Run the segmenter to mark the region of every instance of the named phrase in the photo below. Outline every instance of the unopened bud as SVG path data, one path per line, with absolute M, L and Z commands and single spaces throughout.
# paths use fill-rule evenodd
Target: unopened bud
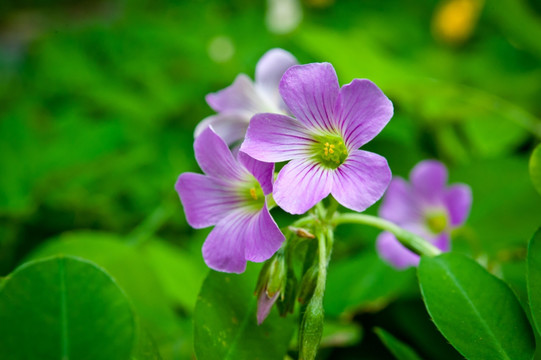
M 309 301 L 313 294 L 317 283 L 318 275 L 319 270 L 317 265 L 313 265 L 307 270 L 302 279 L 300 284 L 298 297 L 298 301 L 303 304 Z
M 284 258 L 279 252 L 273 258 L 268 270 L 267 295 L 271 297 L 282 288 L 282 285 L 285 284 L 286 276 L 286 271 Z
M 288 273 L 286 283 L 284 288 L 281 292 L 281 298 L 278 300 L 277 305 L 279 312 L 281 316 L 285 316 L 289 313 L 293 313 L 294 311 L 297 289 L 298 282 L 293 271 L 289 270 Z
M 299 332 L 299 348 L 300 360 L 312 360 L 316 357 L 323 331 L 324 315 L 322 300 L 322 296 L 313 296 L 306 308 L 301 324 Z
M 256 294 L 258 297 L 258 303 L 257 316 L 258 324 L 262 323 L 268 315 L 272 307 L 280 295 L 281 292 L 283 292 L 286 285 L 286 270 L 283 252 L 279 251 L 269 260 L 265 263 L 259 275 L 258 282 L 256 288 Z

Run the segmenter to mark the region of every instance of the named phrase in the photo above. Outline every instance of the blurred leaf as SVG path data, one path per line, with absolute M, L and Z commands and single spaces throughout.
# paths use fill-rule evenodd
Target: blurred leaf
M 492 257 L 497 257 L 517 248 L 526 248 L 528 238 L 539 227 L 539 215 L 541 211 L 541 202 L 531 184 L 527 169 L 528 164 L 525 158 L 511 157 L 477 161 L 467 165 L 450 169 L 451 184 L 456 181 L 465 183 L 472 187 L 473 200 L 471 213 L 466 222 L 467 228 L 463 229 L 465 233 L 472 232 L 468 237 L 469 247 L 473 249 L 476 255 L 487 254 Z
M 513 42 L 516 42 L 541 59 L 541 43 L 538 41 L 541 36 L 541 25 L 535 12 L 530 8 L 525 0 L 500 0 L 497 2 L 487 2 L 486 13 L 505 31 L 506 35 L 510 36 Z
M 145 244 L 143 250 L 148 261 L 152 264 L 158 278 L 168 297 L 189 311 L 193 311 L 196 303 L 198 294 L 206 274 L 207 269 L 201 261 L 196 261 L 191 254 L 185 253 L 180 249 L 162 241 L 155 240 Z
M 137 339 L 137 329 L 135 317 L 128 300 L 109 275 L 92 263 L 71 257 L 57 257 L 49 259 L 27 263 L 16 270 L 2 285 L 0 292 L 0 316 L 3 326 L 0 327 L 0 347 L 4 355 L 9 354 L 9 359 L 66 359 L 70 358 L 83 359 L 128 359 L 132 353 Z
M 366 252 L 348 259 L 330 263 L 326 290 L 324 301 L 326 313 L 331 316 L 338 316 L 344 313 L 352 313 L 362 310 L 377 310 L 383 307 L 410 286 L 415 288 L 415 273 L 413 269 L 402 271 L 397 271 L 385 263 L 373 252 Z
M 491 275 L 477 263 L 461 255 L 453 253 L 446 253 L 436 257 L 422 257 L 418 272 L 421 291 L 429 313 L 438 328 L 454 347 L 469 359 L 531 359 L 535 350 L 534 337 L 529 323 L 522 308 L 513 293 L 505 283 Z
M 374 331 L 378 336 L 383 343 L 398 360 L 421 360 L 421 358 L 407 345 L 397 339 L 392 335 L 386 331 L 381 328 L 375 328 Z
M 530 158 L 529 164 L 530 176 L 533 184 L 540 195 L 541 193 L 541 144 L 539 144 L 534 150 Z
M 528 252 L 527 277 L 528 295 L 532 317 L 539 334 L 541 334 L 541 227 L 534 235 L 530 241 Z
M 257 300 L 253 292 L 256 284 L 258 267 L 253 267 L 250 263 L 248 269 L 242 275 L 222 273 L 211 271 L 203 284 L 196 306 L 194 318 L 194 338 L 196 355 L 199 360 L 247 359 L 272 360 L 283 358 L 292 335 L 295 321 L 292 317 L 280 318 L 274 309 L 260 327 L 256 322 Z

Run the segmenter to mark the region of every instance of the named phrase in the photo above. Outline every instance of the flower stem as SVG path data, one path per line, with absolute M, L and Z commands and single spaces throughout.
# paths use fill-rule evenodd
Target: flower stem
M 332 218 L 339 206 L 339 204 L 333 196 L 331 196 L 333 195 L 329 196 L 329 205 L 327 209 L 325 219 L 328 221 L 332 219 Z
M 442 252 L 437 248 L 421 237 L 405 230 L 393 223 L 375 216 L 363 214 L 348 213 L 346 214 L 339 214 L 333 218 L 332 222 L 334 226 L 346 223 L 360 224 L 372 226 L 393 233 L 400 243 L 410 250 L 419 255 L 437 256 Z
M 320 229 L 317 233 L 318 244 L 319 250 L 318 274 L 316 286 L 314 293 L 314 296 L 318 296 L 323 297 L 324 292 L 326 283 L 327 267 L 329 258 L 327 255 L 327 242 L 328 240 L 324 230 Z

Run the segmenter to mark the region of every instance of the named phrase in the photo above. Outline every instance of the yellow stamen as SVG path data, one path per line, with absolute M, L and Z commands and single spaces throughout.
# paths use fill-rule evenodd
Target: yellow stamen
M 250 194 L 253 199 L 256 200 L 258 199 L 256 192 L 256 189 L 254 188 L 250 188 Z
M 331 148 L 329 151 L 331 154 L 334 153 L 334 150 Z

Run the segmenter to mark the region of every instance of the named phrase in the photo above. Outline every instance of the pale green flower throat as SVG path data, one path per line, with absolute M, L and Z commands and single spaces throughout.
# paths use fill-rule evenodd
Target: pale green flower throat
M 326 135 L 314 137 L 316 141 L 313 146 L 314 156 L 315 160 L 326 168 L 335 169 L 339 167 L 348 157 L 348 151 L 341 136 L 333 134 L 326 134 Z

